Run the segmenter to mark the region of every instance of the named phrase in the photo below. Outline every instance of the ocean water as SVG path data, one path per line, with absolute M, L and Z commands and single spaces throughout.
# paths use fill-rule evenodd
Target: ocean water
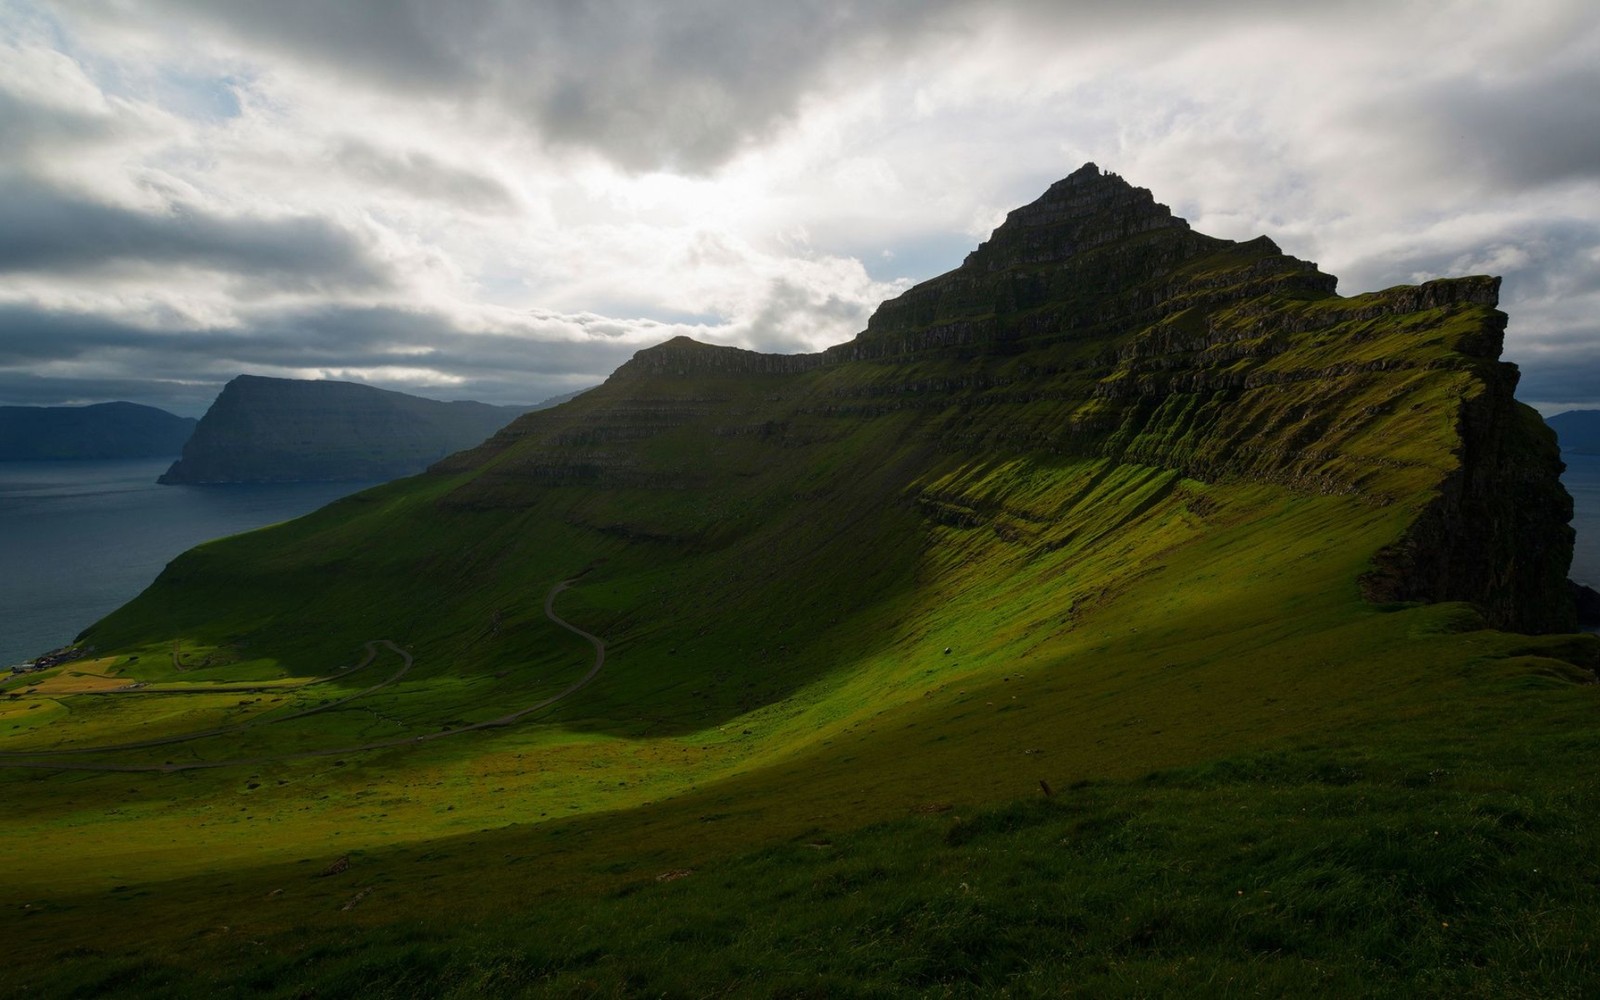
M 1569 576 L 1576 581 L 1600 590 L 1600 456 L 1563 454 L 1568 469 L 1561 477 L 1574 502 L 1573 525 L 1576 531 L 1573 560 Z
M 0 669 L 70 642 L 83 629 L 141 592 L 173 557 L 200 542 L 291 519 L 372 484 L 330 483 L 211 486 L 161 486 L 154 483 L 172 459 L 111 461 L 0 462 Z

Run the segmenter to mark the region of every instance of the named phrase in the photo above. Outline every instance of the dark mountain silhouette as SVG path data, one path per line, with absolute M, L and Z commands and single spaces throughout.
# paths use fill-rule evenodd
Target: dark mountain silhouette
M 55 407 L 0 406 L 0 460 L 103 459 L 154 458 L 178 454 L 197 424 L 195 418 L 181 417 L 157 408 L 123 401 L 88 405 Z
M 530 407 L 493 406 L 471 401 L 443 402 L 348 382 L 297 380 L 241 375 L 229 382 L 195 428 L 178 461 L 159 479 L 163 484 L 386 480 L 415 473 L 447 454 L 478 443 Z

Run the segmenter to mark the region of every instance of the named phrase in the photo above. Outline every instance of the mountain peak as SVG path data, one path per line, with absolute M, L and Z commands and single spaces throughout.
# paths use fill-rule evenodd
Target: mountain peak
M 1150 190 L 1134 186 L 1115 173 L 1103 172 L 1091 161 L 1050 186 L 1036 201 L 1011 211 L 989 239 L 968 255 L 962 266 L 996 271 L 1021 264 L 1040 264 L 1064 260 L 1085 251 L 1138 234 L 1160 229 L 1189 230 L 1186 220 L 1173 216 L 1167 205 L 1156 202 Z
M 612 379 L 628 379 L 633 377 L 714 373 L 743 375 L 752 374 L 787 374 L 810 369 L 824 363 L 824 356 L 819 354 L 781 355 L 761 353 L 731 346 L 709 344 L 681 334 L 662 343 L 642 349 L 613 373 Z
M 830 349 L 838 357 L 863 358 L 952 349 L 966 351 L 1023 337 L 1037 343 L 1046 338 L 1112 336 L 1204 303 L 1211 306 L 1271 292 L 1316 297 L 1333 295 L 1337 280 L 1312 264 L 1286 255 L 1267 238 L 1238 243 L 1197 233 L 1146 190 L 1088 162 L 1052 185 L 1036 200 L 1010 212 L 1000 226 L 954 270 L 913 287 L 879 306 L 856 341 Z

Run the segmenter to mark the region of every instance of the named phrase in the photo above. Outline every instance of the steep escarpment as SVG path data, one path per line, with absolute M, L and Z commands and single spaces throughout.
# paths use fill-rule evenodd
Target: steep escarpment
M 1497 308 L 1499 279 L 1468 276 L 1341 298 L 1334 279 L 1263 238 L 1240 243 L 1197 234 L 1144 191 L 1088 164 L 1009 217 L 960 267 L 884 303 L 856 339 L 814 355 L 776 356 L 677 339 L 636 354 L 582 409 L 523 418 L 476 450 L 451 457 L 437 471 L 475 474 L 449 501 L 467 506 L 529 503 L 541 485 L 700 490 L 725 477 L 716 455 L 738 453 L 770 479 L 805 467 L 873 423 L 896 423 L 901 442 L 916 442 L 938 461 L 997 459 L 1101 460 L 1160 469 L 1200 482 L 1269 484 L 1302 495 L 1346 495 L 1374 508 L 1403 508 L 1409 527 L 1379 554 L 1362 585 L 1374 601 L 1472 601 L 1498 626 L 1543 632 L 1572 627 L 1564 574 L 1571 547 L 1570 502 L 1558 482 L 1559 459 L 1535 415 L 1515 400 L 1516 368 L 1499 360 L 1506 318 Z
M 1555 436 L 1534 411 L 1512 399 L 1517 373 L 1508 365 L 1486 371 L 1484 385 L 1461 402 L 1456 417 L 1460 442 L 1454 454 L 1458 464 L 1440 483 L 1437 494 L 1399 540 L 1378 553 L 1375 570 L 1362 581 L 1372 599 L 1412 601 L 1466 600 L 1481 608 L 1490 622 L 1532 632 L 1571 631 L 1579 623 L 1570 588 L 1564 596 L 1559 590 L 1569 571 L 1574 540 L 1571 498 L 1555 478 L 1563 468 Z
M 0 460 L 122 459 L 163 457 L 177 454 L 194 429 L 197 421 L 153 407 L 121 401 L 83 406 L 48 407 L 0 406 Z
M 166 484 L 319 481 L 367 481 L 389 479 L 418 472 L 442 456 L 480 441 L 528 408 L 493 406 L 476 402 L 441 402 L 347 382 L 294 380 L 241 375 L 228 383 L 195 429 L 181 457 L 159 480 Z

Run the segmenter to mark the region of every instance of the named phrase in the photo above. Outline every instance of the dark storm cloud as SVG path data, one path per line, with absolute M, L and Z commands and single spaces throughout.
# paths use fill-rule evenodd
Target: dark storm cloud
M 1522 376 L 1516 391 L 1517 398 L 1538 405 L 1542 409 L 1594 408 L 1600 399 L 1600 351 L 1585 350 L 1553 362 L 1534 361 L 1521 363 Z
M 177 202 L 161 213 L 136 211 L 74 196 L 35 179 L 12 177 L 0 181 L 0 272 L 76 273 L 114 266 L 182 266 L 245 275 L 252 283 L 301 290 L 371 289 L 389 284 L 390 277 L 357 237 L 330 220 L 308 216 L 281 218 L 223 217 Z
M 1393 129 L 1396 139 L 1417 150 L 1431 168 L 1454 173 L 1470 171 L 1494 186 L 1517 190 L 1571 180 L 1600 178 L 1600 65 L 1531 73 L 1508 81 L 1495 78 L 1452 78 L 1375 112 L 1374 119 Z
M 358 76 L 396 92 L 473 108 L 486 103 L 507 110 L 548 141 L 596 149 L 627 168 L 707 170 L 794 117 L 802 97 L 832 69 L 867 75 L 886 54 L 908 51 L 936 26 L 939 12 L 958 5 L 949 0 L 882 0 L 875 2 L 808 0 L 762 5 L 720 0 L 674 3 L 551 0 L 517 3 L 465 0 L 444 5 L 427 0 L 283 0 L 268 5 L 251 0 L 167 0 L 148 8 L 165 9 L 188 29 L 201 24 L 226 34 L 251 51 L 271 50 L 335 75 Z
M 0 306 L 0 367 L 78 359 L 88 352 L 140 343 L 141 331 L 122 323 L 100 317 L 84 316 L 19 305 Z

